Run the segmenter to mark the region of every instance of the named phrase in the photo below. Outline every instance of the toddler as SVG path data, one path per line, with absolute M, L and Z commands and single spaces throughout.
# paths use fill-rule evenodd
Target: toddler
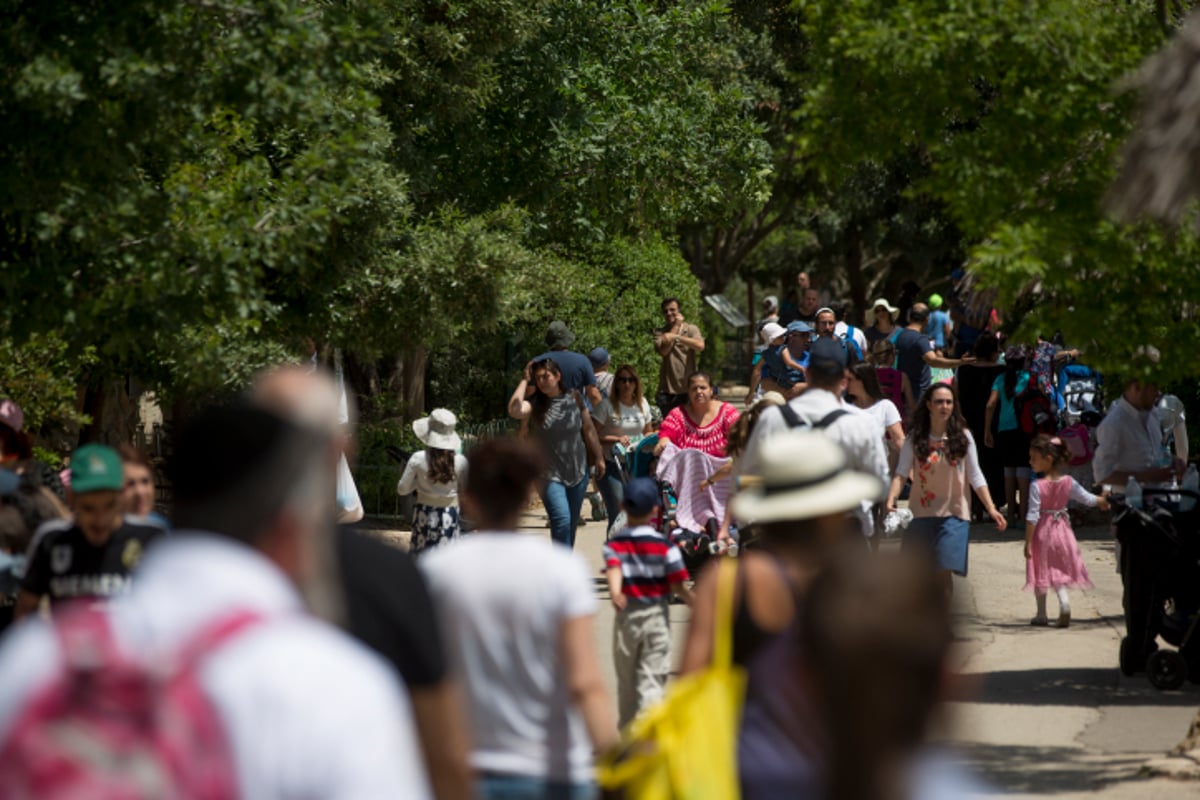
M 1088 588 L 1092 586 L 1070 523 L 1067 508 L 1069 500 L 1108 511 L 1108 499 L 1090 493 L 1062 471 L 1069 458 L 1064 442 L 1057 436 L 1040 434 L 1030 444 L 1030 463 L 1034 472 L 1044 476 L 1032 482 L 1029 494 L 1024 551 L 1026 562 L 1026 588 L 1034 591 L 1037 607 L 1031 625 L 1043 626 L 1050 625 L 1046 613 L 1046 594 L 1051 587 L 1056 591 L 1060 612 L 1056 627 L 1069 627 L 1071 615 L 1067 588 L 1074 586 Z

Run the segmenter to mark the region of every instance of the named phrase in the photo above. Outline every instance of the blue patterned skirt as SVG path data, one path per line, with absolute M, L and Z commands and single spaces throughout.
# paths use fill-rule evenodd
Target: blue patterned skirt
M 458 507 L 444 507 L 432 506 L 416 503 L 414 506 L 410 552 L 417 555 L 424 551 L 448 542 L 460 534 L 460 513 Z

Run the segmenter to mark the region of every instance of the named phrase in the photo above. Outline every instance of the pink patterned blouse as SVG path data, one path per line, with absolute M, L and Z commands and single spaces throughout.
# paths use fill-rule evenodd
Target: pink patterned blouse
M 669 412 L 662 423 L 659 432 L 660 439 L 667 439 L 682 449 L 697 449 L 709 455 L 721 458 L 726 457 L 727 433 L 739 417 L 739 413 L 732 404 L 717 401 L 720 405 L 717 415 L 709 425 L 702 427 L 696 424 L 686 412 L 686 406 L 677 407 Z

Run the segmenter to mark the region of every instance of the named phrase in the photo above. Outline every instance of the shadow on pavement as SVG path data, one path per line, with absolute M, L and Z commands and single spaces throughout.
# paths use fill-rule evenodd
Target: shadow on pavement
M 978 682 L 979 692 L 969 700 L 974 703 L 1027 705 L 1031 706 L 1052 705 L 1088 707 L 1107 706 L 1194 706 L 1200 703 L 1200 690 L 1188 683 L 1180 691 L 1160 692 L 1151 686 L 1144 674 L 1123 679 L 1115 665 L 1110 668 L 1060 668 L 1002 671 L 983 673 L 964 673 L 964 678 Z
M 1014 527 L 1011 523 L 1005 531 L 1001 532 L 993 524 L 981 523 L 971 524 L 969 535 L 971 544 L 989 544 L 1010 542 L 1019 548 L 1024 540 L 1024 526 Z M 1111 543 L 1114 541 L 1108 526 L 1100 526 L 1092 525 L 1078 528 L 1074 531 L 1077 540 L 1081 542 Z
M 1123 755 L 1107 754 L 1101 759 L 1087 757 L 1086 751 L 1077 748 L 979 744 L 959 745 L 954 746 L 962 762 L 989 788 L 988 794 L 1050 795 L 1070 793 L 1075 794 L 1098 789 L 1113 782 L 1134 780 L 1146 758 L 1143 754 Z

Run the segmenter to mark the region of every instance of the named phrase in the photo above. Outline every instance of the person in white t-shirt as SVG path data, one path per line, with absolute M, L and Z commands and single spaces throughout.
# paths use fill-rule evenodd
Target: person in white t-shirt
M 858 364 L 851 368 L 847 383 L 847 394 L 857 407 L 864 410 L 878 421 L 884 432 L 884 439 L 887 449 L 890 470 L 894 470 L 897 458 L 905 439 L 900 412 L 895 403 L 888 399 L 883 391 L 876 374 L 876 367 L 871 364 Z
M 635 446 L 640 439 L 653 431 L 651 411 L 644 395 L 642 383 L 635 369 L 629 365 L 620 365 L 615 372 L 612 393 L 595 408 L 593 415 L 599 434 L 601 447 L 605 455 L 605 475 L 597 481 L 610 525 L 617 519 L 623 501 L 621 474 L 615 462 L 614 447 L 629 448 Z
M 473 450 L 462 500 L 464 511 L 479 525 L 471 535 L 424 555 L 419 564 L 427 577 L 454 664 L 465 679 L 473 738 L 472 765 L 480 776 L 481 798 L 540 797 L 592 797 L 593 754 L 618 742 L 613 707 L 600 672 L 593 625 L 597 602 L 587 564 L 566 547 L 517 530 L 520 513 L 545 470 L 545 457 L 535 446 L 509 437 L 485 441 Z

